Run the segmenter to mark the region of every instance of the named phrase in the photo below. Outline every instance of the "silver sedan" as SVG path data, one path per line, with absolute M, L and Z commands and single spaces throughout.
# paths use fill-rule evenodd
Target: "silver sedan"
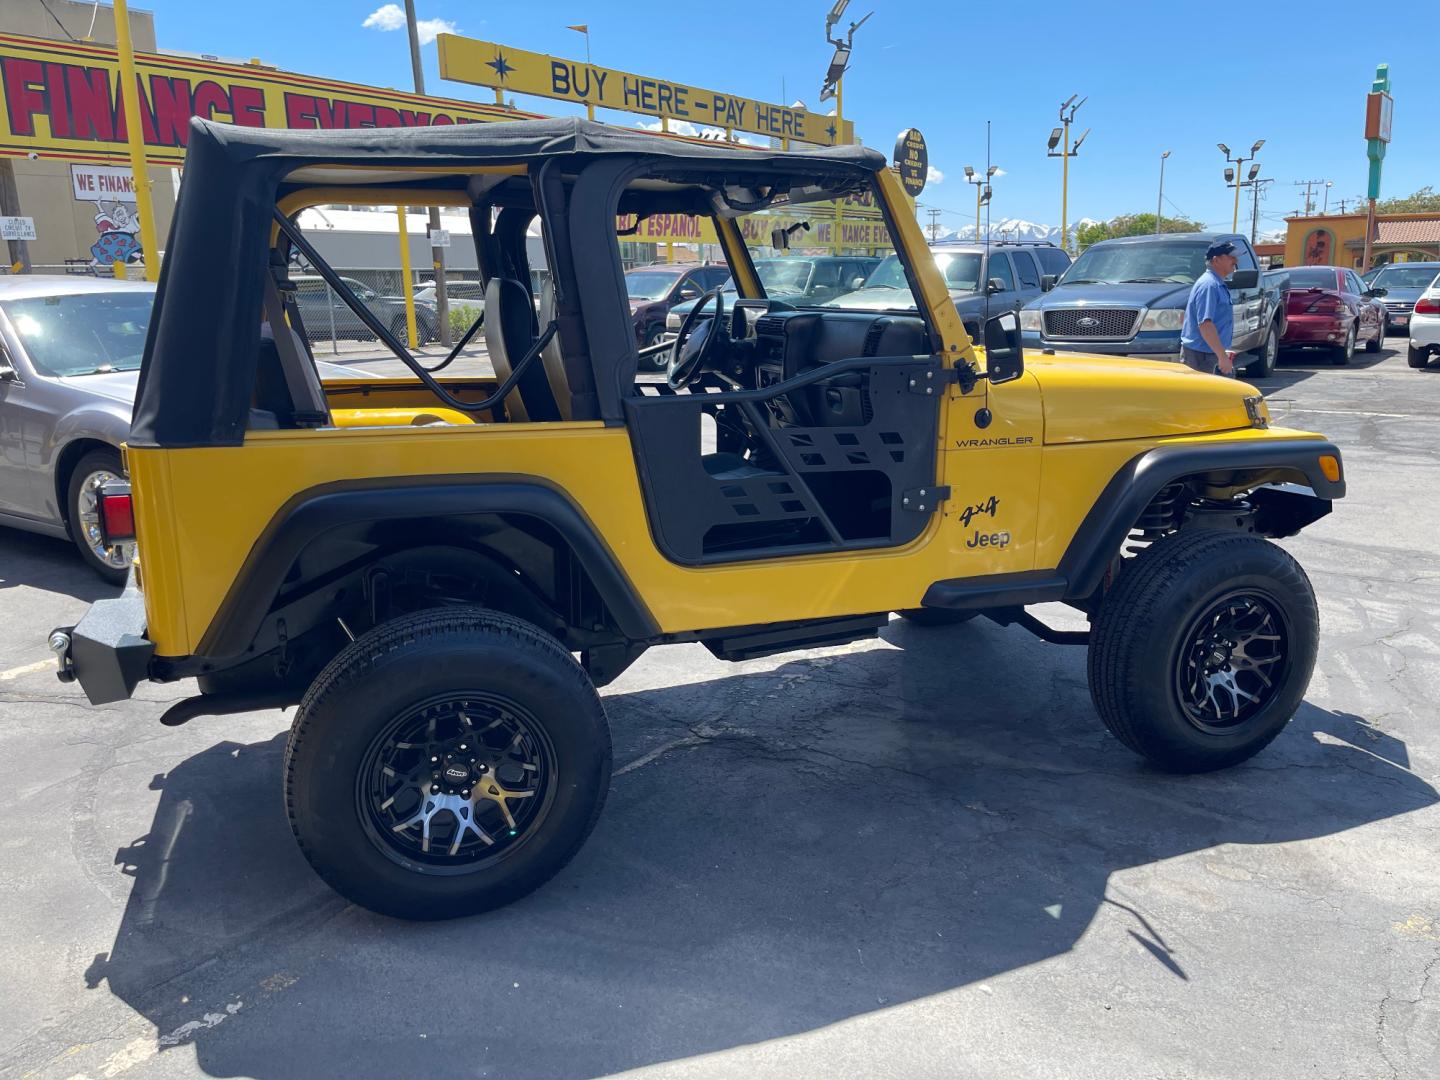
M 102 483 L 122 475 L 119 447 L 127 438 L 154 294 L 154 285 L 69 275 L 0 277 L 0 525 L 74 540 L 84 560 L 106 580 L 123 584 L 129 565 L 128 545 L 106 545 L 99 526 L 97 494 Z M 365 377 L 366 373 L 321 363 L 321 377 Z

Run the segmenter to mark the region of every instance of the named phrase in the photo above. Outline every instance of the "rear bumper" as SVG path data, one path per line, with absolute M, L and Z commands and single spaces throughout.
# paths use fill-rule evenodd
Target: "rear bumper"
M 1440 316 L 1427 315 L 1419 315 L 1413 319 L 1409 327 L 1409 343 L 1412 348 L 1433 348 L 1440 345 Z
M 146 621 L 144 598 L 135 582 L 133 572 L 121 597 L 95 601 L 76 626 L 59 628 L 52 632 L 52 646 L 57 653 L 61 681 L 77 681 L 93 706 L 129 698 L 138 684 L 148 673 L 156 645 L 145 637 Z
M 1281 343 L 1284 346 L 1307 345 L 1337 345 L 1344 342 L 1347 324 L 1339 315 L 1312 315 L 1303 313 L 1288 315 L 1284 336 Z

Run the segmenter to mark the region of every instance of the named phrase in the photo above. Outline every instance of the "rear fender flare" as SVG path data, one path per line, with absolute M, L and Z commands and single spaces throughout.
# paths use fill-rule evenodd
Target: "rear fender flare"
M 542 481 L 530 478 L 477 479 L 466 476 L 402 477 L 339 482 L 301 491 L 279 509 L 256 541 L 196 649 L 198 656 L 218 658 L 245 654 L 280 593 L 288 573 L 306 547 L 329 532 L 355 524 L 372 525 L 422 519 L 459 521 L 503 514 L 537 519 L 552 528 L 570 547 L 595 586 L 621 633 L 629 640 L 645 640 L 658 636 L 660 628 L 596 529 L 566 495 Z

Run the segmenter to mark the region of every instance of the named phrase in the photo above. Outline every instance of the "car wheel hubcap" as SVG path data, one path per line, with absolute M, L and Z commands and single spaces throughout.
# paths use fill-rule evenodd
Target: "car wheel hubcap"
M 368 750 L 357 777 L 357 801 L 368 836 L 385 855 L 423 872 L 451 873 L 469 870 L 496 861 L 525 840 L 544 816 L 555 785 L 554 753 L 540 728 L 523 708 L 503 697 L 475 694 L 437 699 L 408 711 L 387 725 Z
M 1259 593 L 1237 591 L 1213 603 L 1193 622 L 1182 639 L 1175 675 L 1181 706 L 1190 723 L 1210 734 L 1229 734 L 1248 723 L 1271 702 L 1285 681 L 1288 665 L 1288 642 L 1284 622 L 1274 603 Z
M 103 485 L 119 478 L 109 470 L 98 470 L 87 475 L 80 485 L 75 512 L 80 534 L 86 547 L 99 562 L 114 569 L 123 569 L 128 566 L 133 556 L 134 544 L 129 541 L 111 544 L 106 542 L 101 524 L 99 494 Z

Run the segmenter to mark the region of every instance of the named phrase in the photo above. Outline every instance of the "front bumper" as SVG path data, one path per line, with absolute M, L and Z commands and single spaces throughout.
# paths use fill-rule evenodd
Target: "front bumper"
M 128 699 L 140 681 L 147 676 L 156 645 L 145 637 L 146 619 L 144 599 L 132 572 L 121 597 L 95 601 L 76 626 L 57 628 L 51 635 L 51 647 L 56 651 L 61 681 L 78 681 L 92 706 Z

